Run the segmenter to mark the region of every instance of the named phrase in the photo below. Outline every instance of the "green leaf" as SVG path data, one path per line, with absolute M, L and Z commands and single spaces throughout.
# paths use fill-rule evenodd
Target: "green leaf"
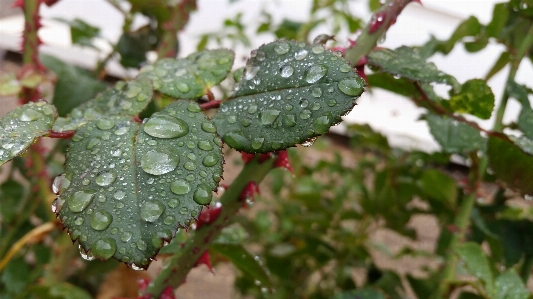
M 88 292 L 81 288 L 73 285 L 67 282 L 60 282 L 56 284 L 46 285 L 39 285 L 31 289 L 30 293 L 40 299 L 69 299 L 73 298 L 80 299 L 89 299 L 93 298 Z
M 11 111 L 0 119 L 0 165 L 1 165 L 21 154 L 34 142 L 36 138 L 44 136 L 48 134 L 57 115 L 55 107 L 45 102 L 30 102 Z
M 523 106 L 518 118 L 518 126 L 525 136 L 533 140 L 533 111 L 530 107 L 524 106 Z
M 368 63 L 373 66 L 379 67 L 381 71 L 390 73 L 394 75 L 403 77 L 410 80 L 428 83 L 432 82 L 441 83 L 445 83 L 451 85 L 454 89 L 458 89 L 459 85 L 455 78 L 438 70 L 434 63 L 428 62 L 416 51 L 418 50 L 403 46 L 394 50 L 388 49 L 381 49 L 370 52 L 368 56 Z
M 88 256 L 104 259 L 113 258 L 146 269 L 151 259 L 163 245 L 163 240 L 171 240 L 178 226 L 186 227 L 192 219 L 197 217 L 203 205 L 209 204 L 214 190 L 221 178 L 222 166 L 221 140 L 216 135 L 216 128 L 206 117 L 197 103 L 181 100 L 169 105 L 141 124 L 131 121 L 129 117 L 110 117 L 89 122 L 78 129 L 69 146 L 64 174 L 58 177 L 53 185 L 61 192 L 53 205 L 63 224 L 67 227 L 72 240 L 78 240 L 82 249 L 86 251 Z
M 25 187 L 17 181 L 13 180 L 7 180 L 0 185 L 0 197 L 1 201 L 0 208 L 0 216 L 1 214 L 3 224 L 9 224 L 11 220 L 13 220 L 17 214 L 21 200 L 25 193 Z
M 73 44 L 78 44 L 84 46 L 94 47 L 91 40 L 96 37 L 100 34 L 100 28 L 93 26 L 78 18 L 72 20 L 68 20 L 60 18 L 55 18 L 55 20 L 65 23 L 70 26 L 71 40 Z
M 59 116 L 66 116 L 72 109 L 93 98 L 100 92 L 104 91 L 107 85 L 97 80 L 92 76 L 86 70 L 67 64 L 60 60 L 48 55 L 40 55 L 40 60 L 46 67 L 57 75 L 57 80 L 54 89 L 54 95 L 52 101 L 52 103 L 56 106 Z M 79 83 L 83 81 L 83 85 Z
M 476 17 L 471 16 L 470 18 L 466 20 L 458 26 L 448 41 L 442 42 L 437 46 L 437 51 L 441 52 L 444 54 L 448 54 L 454 47 L 457 42 L 461 41 L 464 37 L 471 36 L 477 36 L 481 32 L 482 26 L 479 21 Z
M 512 81 L 507 84 L 506 89 L 510 97 L 514 98 L 519 101 L 522 105 L 523 107 L 527 107 L 530 108 L 531 106 L 529 100 L 529 94 L 533 94 L 533 90 L 528 87 L 524 85 L 518 84 L 514 81 Z
M 454 179 L 447 175 L 436 169 L 428 169 L 422 173 L 419 183 L 421 188 L 423 192 L 432 198 L 442 202 L 442 203 L 451 208 L 455 207 L 457 195 L 457 188 Z
M 146 25 L 133 32 L 124 32 L 121 36 L 117 44 L 117 50 L 121 57 L 120 62 L 124 67 L 138 68 L 142 63 L 146 61 L 146 53 L 154 47 L 154 43 L 150 42 L 153 40 L 157 40 L 157 36 L 150 30 L 150 25 Z
M 194 53 L 183 59 L 162 59 L 158 61 L 153 65 L 147 66 L 141 69 L 138 78 L 148 78 L 153 81 L 154 89 L 172 97 L 182 99 L 195 99 L 204 95 L 207 90 L 223 81 L 230 71 L 233 64 L 234 54 L 232 51 L 224 49 L 218 49 Z
M 94 99 L 87 102 L 73 109 L 67 117 L 60 117 L 54 125 L 54 131 L 76 130 L 76 129 L 89 121 L 98 119 L 109 116 L 120 115 L 136 116 L 147 107 L 153 95 L 152 86 L 149 80 L 145 79 L 138 79 L 133 81 L 123 82 L 119 82 L 113 87 L 109 88 L 104 92 L 100 94 Z
M 11 96 L 16 95 L 20 92 L 22 87 L 20 82 L 17 79 L 15 74 L 13 73 L 7 73 L 9 74 L 4 74 L 0 75 L 0 96 Z
M 489 71 L 485 77 L 485 81 L 487 81 L 493 77 L 493 76 L 499 72 L 511 61 L 509 52 L 503 52 L 500 56 Z
M 485 148 L 485 140 L 476 129 L 473 128 L 466 124 L 457 121 L 447 117 L 443 117 L 429 113 L 426 117 L 431 133 L 435 139 L 441 146 L 444 151 L 450 153 L 465 153 L 479 150 Z
M 392 74 L 387 73 L 379 72 L 367 76 L 368 83 L 371 88 L 378 87 L 410 98 L 415 96 L 419 96 L 419 92 L 415 88 L 414 84 L 407 79 L 403 78 L 394 78 Z
M 487 35 L 491 37 L 498 38 L 499 37 L 507 22 L 509 17 L 509 9 L 507 3 L 499 3 L 494 5 L 492 17 L 490 23 L 486 26 L 485 31 Z
M 489 166 L 495 174 L 497 178 L 505 182 L 511 188 L 518 190 L 524 194 L 533 194 L 533 170 L 533 147 L 530 139 L 527 146 L 520 147 L 514 144 L 511 140 L 490 136 L 488 143 L 488 150 Z M 523 144 L 527 143 L 522 141 Z
M 238 86 L 233 98 L 223 102 L 213 121 L 217 124 L 218 132 L 229 146 L 238 150 L 253 153 L 281 150 L 328 132 L 331 126 L 341 121 L 341 116 L 350 111 L 355 104 L 354 100 L 362 94 L 366 82 L 355 74 L 351 66 L 342 58 L 318 45 L 312 46 L 291 41 L 279 41 L 261 46 L 252 52 L 252 58 L 248 61 L 242 80 Z
M 278 25 L 278 27 L 274 32 L 274 33 L 278 39 L 286 39 L 288 40 L 297 39 L 300 28 L 304 25 L 302 22 L 298 22 L 291 20 L 287 19 L 283 19 L 282 23 Z
M 347 291 L 334 295 L 336 296 L 330 297 L 333 299 L 351 299 L 355 298 L 360 299 L 385 299 L 385 297 L 383 293 L 374 289 L 367 287 L 369 288 L 365 288 L 356 290 Z
M 20 294 L 31 281 L 31 271 L 30 266 L 26 262 L 23 257 L 18 257 L 11 260 L 1 272 L 0 281 L 7 291 L 12 294 Z
M 473 275 L 481 280 L 484 284 L 486 289 L 489 294 L 494 294 L 494 279 L 492 270 L 490 266 L 489 261 L 487 257 L 478 244 L 471 242 L 467 242 L 460 245 L 457 249 L 457 253 L 465 264 L 468 271 Z
M 530 293 L 520 278 L 515 271 L 512 269 L 503 273 L 496 278 L 495 282 L 496 292 L 496 299 L 526 299 L 530 297 Z
M 480 79 L 470 79 L 461 86 L 459 93 L 451 97 L 449 104 L 454 111 L 461 113 L 468 113 L 483 119 L 489 119 L 494 108 L 494 95 L 490 87 L 486 83 L 486 82 Z
M 246 275 L 251 277 L 251 278 L 260 282 L 261 286 L 271 288 L 272 284 L 268 271 L 261 260 L 250 253 L 241 244 L 225 243 L 215 243 L 210 246 L 210 249 L 215 251 L 229 259 L 234 265 Z
M 368 3 L 368 4 L 370 11 L 374 12 L 375 11 L 381 7 L 381 2 L 378 0 L 369 0 Z

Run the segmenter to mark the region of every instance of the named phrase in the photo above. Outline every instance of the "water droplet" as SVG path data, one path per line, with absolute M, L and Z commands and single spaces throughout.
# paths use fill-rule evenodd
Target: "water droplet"
M 176 83 L 176 87 L 180 92 L 184 93 L 188 93 L 186 92 L 190 91 L 190 88 L 188 84 L 183 82 L 178 82 Z
M 257 112 L 258 108 L 258 106 L 253 104 L 247 107 L 249 108 L 247 109 L 248 113 L 253 114 Z
M 260 120 L 263 125 L 269 125 L 273 123 L 278 117 L 280 113 L 280 111 L 276 110 L 265 110 L 261 112 Z
M 251 119 L 247 118 L 244 118 L 241 123 L 242 123 L 243 126 L 246 127 L 250 126 L 252 122 Z
M 350 65 L 346 64 L 342 64 L 340 68 L 340 71 L 344 73 L 350 72 L 352 69 L 352 67 Z
M 240 131 L 233 131 L 224 135 L 224 140 L 226 144 L 233 148 L 241 148 L 247 145 L 249 142 L 242 134 Z
M 125 196 L 125 192 L 121 190 L 119 190 L 115 192 L 114 197 L 114 198 L 118 200 L 122 200 Z
M 318 46 L 314 46 L 312 49 L 312 52 L 316 54 L 319 54 L 324 52 L 324 47 L 319 45 L 316 45 Z
M 84 260 L 90 261 L 94 260 L 95 257 L 90 253 L 87 253 L 80 244 L 79 247 L 79 252 L 81 256 Z
M 145 270 L 144 268 L 139 266 L 134 263 L 132 265 L 131 263 L 131 268 L 136 271 L 141 271 Z
M 199 184 L 193 196 L 193 200 L 197 203 L 201 205 L 206 205 L 210 203 L 212 198 L 212 192 L 207 185 L 201 184 Z
M 197 113 L 202 111 L 202 108 L 197 104 L 199 103 L 193 102 L 192 101 L 188 103 L 187 110 L 191 112 Z
M 97 128 L 98 128 L 101 130 L 107 130 L 113 128 L 115 124 L 113 120 L 105 119 L 99 119 L 96 124 Z
M 255 138 L 253 139 L 251 144 L 252 148 L 257 150 L 261 148 L 262 147 L 264 142 L 264 138 Z
M 66 176 L 65 174 L 57 175 L 53 182 L 52 187 L 54 193 L 56 194 L 60 194 L 70 186 L 71 182 Z
M 140 212 L 140 216 L 144 221 L 149 222 L 155 222 L 162 214 L 165 210 L 165 205 L 158 201 L 151 201 L 144 203 L 141 207 Z
M 207 155 L 203 158 L 202 164 L 207 167 L 211 167 L 215 165 L 216 165 L 219 160 L 219 157 L 213 153 L 211 153 Z
M 280 70 L 280 73 L 282 77 L 287 78 L 291 76 L 294 72 L 294 68 L 293 67 L 288 65 L 284 65 Z
M 48 116 L 53 114 L 54 112 L 54 110 L 49 106 L 45 106 L 43 109 L 44 114 Z
M 228 123 L 232 124 L 236 123 L 236 119 L 237 120 L 235 115 L 229 115 L 227 118 Z
M 335 99 L 329 99 L 327 103 L 327 104 L 329 107 L 333 107 L 336 106 L 337 103 Z
M 315 121 L 315 125 L 314 128 L 317 133 L 324 134 L 328 132 L 329 131 L 330 123 L 331 121 L 329 116 L 320 116 L 322 117 L 318 117 Z
M 198 148 L 199 148 L 205 151 L 209 151 L 213 150 L 213 146 L 210 142 L 206 140 L 203 140 L 198 142 Z
M 305 72 L 304 78 L 306 82 L 310 83 L 314 83 L 318 81 L 325 76 L 328 70 L 328 68 L 324 65 L 313 65 L 308 68 Z
M 97 197 L 98 201 L 104 203 L 102 202 L 106 202 L 106 196 L 103 194 L 99 194 Z
M 137 248 L 142 251 L 146 250 L 147 246 L 146 242 L 142 240 L 139 240 L 137 243 Z
M 95 179 L 96 184 L 97 184 L 100 186 L 107 186 L 113 183 L 115 180 L 117 176 L 115 173 L 106 171 L 102 171 L 104 172 L 99 173 Z
M 123 242 L 127 242 L 131 239 L 132 235 L 132 233 L 127 231 L 123 233 L 121 237 L 121 239 Z
M 84 218 L 82 217 L 76 217 L 75 221 L 74 222 L 75 225 L 79 225 L 78 226 L 83 224 L 84 222 Z
M 90 221 L 90 224 L 93 229 L 101 231 L 107 229 L 111 223 L 113 219 L 112 215 L 109 212 L 101 210 L 99 210 L 92 214 Z
M 293 106 L 289 104 L 286 104 L 285 106 L 285 110 L 290 111 L 293 109 Z
M 301 99 L 300 102 L 300 107 L 304 108 L 307 107 L 308 107 L 309 103 L 309 101 L 305 99 Z
M 346 79 L 339 82 L 338 85 L 339 90 L 347 95 L 352 96 L 360 96 L 363 91 L 363 89 L 364 83 L 362 79 L 358 80 L 354 79 Z
M 249 66 L 247 66 L 245 70 L 245 74 L 244 78 L 247 80 L 250 80 L 254 78 L 257 74 L 260 69 L 259 67 Z
M 185 169 L 192 171 L 196 169 L 196 167 L 195 163 L 189 161 L 185 163 L 184 166 Z
M 142 90 L 141 87 L 140 87 L 136 85 L 130 84 L 128 89 L 127 90 L 125 94 L 127 98 L 133 98 L 140 94 Z
M 95 195 L 95 191 L 90 190 L 86 190 L 84 191 L 78 191 L 71 195 L 68 199 L 68 205 L 69 209 L 73 212 L 80 212 L 84 210 L 92 201 Z
M 256 53 L 255 58 L 259 61 L 263 61 L 266 57 L 265 53 L 263 51 L 259 50 L 257 50 Z
M 313 145 L 316 140 L 316 137 L 312 137 L 314 138 L 311 138 L 307 140 L 302 143 L 302 146 L 307 147 L 311 146 L 312 145 Z
M 286 115 L 285 120 L 286 118 L 286 124 L 290 127 L 292 127 L 296 125 L 296 116 L 293 114 L 288 114 L 290 115 Z
M 181 137 L 185 135 L 189 132 L 189 128 L 188 124 L 184 121 L 180 119 L 173 117 L 165 115 L 157 115 L 146 122 L 143 129 L 149 135 L 153 137 L 162 138 L 176 138 Z
M 313 96 L 318 98 L 319 97 L 323 96 L 322 95 L 322 89 L 321 89 L 318 87 L 314 88 L 313 88 L 311 93 L 312 93 Z
M 309 119 L 311 115 L 311 111 L 310 111 L 306 109 L 304 110 L 299 114 L 300 118 L 306 120 L 304 119 Z
M 115 130 L 114 134 L 118 135 L 118 136 L 126 134 L 128 131 L 128 127 L 124 126 L 126 127 L 117 128 L 119 129 Z
M 39 112 L 32 109 L 27 109 L 21 114 L 20 119 L 22 121 L 27 122 L 34 121 L 42 117 L 42 114 Z
M 280 55 L 286 54 L 286 53 L 290 51 L 290 46 L 288 43 L 282 42 L 278 42 L 274 47 L 275 52 Z
M 165 217 L 165 218 L 163 222 L 164 224 L 169 225 L 173 224 L 175 220 L 175 217 L 173 216 L 169 216 Z
M 295 59 L 297 60 L 301 60 L 305 58 L 308 54 L 308 51 L 304 49 L 302 49 L 298 50 L 295 54 Z
M 105 238 L 98 240 L 93 246 L 92 252 L 95 257 L 106 260 L 110 258 L 115 254 L 116 250 L 116 243 L 114 239 L 110 238 Z
M 151 150 L 144 155 L 141 160 L 141 168 L 146 172 L 150 174 L 157 175 L 161 175 L 169 172 L 175 169 L 179 162 L 179 156 L 176 154 L 169 151 L 165 153 L 153 150 Z
M 313 111 L 316 111 L 320 109 L 321 107 L 320 103 L 317 102 L 313 103 L 313 104 L 311 108 Z
M 101 140 L 98 138 L 92 138 L 88 143 L 86 147 L 88 150 L 92 149 L 96 146 L 101 143 Z

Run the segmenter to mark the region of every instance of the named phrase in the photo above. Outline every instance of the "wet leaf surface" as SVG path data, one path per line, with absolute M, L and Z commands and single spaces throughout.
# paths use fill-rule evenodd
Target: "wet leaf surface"
M 468 125 L 449 118 L 432 114 L 428 114 L 426 117 L 431 133 L 435 139 L 441 146 L 445 152 L 452 153 L 463 153 L 480 150 L 485 148 L 485 140 L 476 129 L 473 128 Z

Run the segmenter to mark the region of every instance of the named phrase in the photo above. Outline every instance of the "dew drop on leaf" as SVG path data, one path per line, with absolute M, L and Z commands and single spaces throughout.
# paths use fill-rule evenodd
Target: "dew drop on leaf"
M 121 236 L 121 240 L 124 242 L 128 242 L 132 237 L 132 233 L 128 231 L 124 232 Z
M 97 185 L 102 186 L 107 186 L 111 184 L 115 181 L 117 176 L 115 173 L 107 171 L 103 171 L 96 176 L 95 181 Z
M 175 154 L 159 152 L 160 151 L 151 150 L 144 155 L 141 160 L 141 168 L 146 172 L 150 174 L 157 175 L 161 175 L 169 172 L 175 169 L 179 162 L 179 156 Z
M 199 184 L 193 196 L 193 200 L 197 203 L 201 205 L 206 205 L 210 203 L 212 198 L 212 192 L 208 186 L 203 184 Z
M 285 54 L 290 51 L 290 47 L 291 48 L 289 44 L 284 42 L 280 42 L 275 45 L 274 49 L 277 54 L 281 55 Z
M 162 214 L 165 210 L 165 205 L 158 201 L 150 201 L 145 203 L 141 206 L 140 213 L 140 218 L 147 222 L 155 222 Z
M 261 124 L 264 125 L 269 125 L 275 122 L 281 112 L 278 110 L 265 110 L 261 112 L 261 118 L 260 116 Z
M 90 221 L 90 224 L 93 229 L 100 231 L 107 229 L 113 220 L 112 216 L 109 212 L 101 210 L 99 210 L 92 214 Z
M 188 84 L 183 82 L 177 82 L 176 85 L 177 89 L 181 92 L 185 93 L 191 90 L 190 89 L 190 88 Z
M 85 260 L 90 261 L 94 260 L 95 256 L 90 253 L 87 253 L 80 244 L 79 247 L 79 252 L 81 257 Z
M 247 80 L 250 80 L 254 78 L 257 74 L 260 69 L 260 67 L 257 67 L 247 66 L 245 70 L 245 74 L 244 78 Z
M 203 140 L 198 142 L 198 148 L 199 148 L 205 151 L 209 151 L 213 150 L 213 146 L 212 146 L 211 142 L 210 142 L 206 140 Z
M 295 59 L 297 60 L 301 60 L 305 58 L 308 54 L 308 51 L 304 49 L 302 49 L 298 50 L 295 54 Z
M 305 81 L 309 83 L 315 83 L 325 76 L 328 70 L 327 66 L 321 65 L 313 65 L 308 68 L 305 72 Z
M 92 201 L 95 195 L 95 191 L 90 190 L 87 190 L 83 191 L 78 191 L 71 195 L 67 200 L 70 211 L 75 212 L 80 212 L 84 210 Z
M 291 76 L 294 72 L 294 68 L 292 66 L 286 65 L 282 67 L 281 66 L 280 72 L 281 76 L 285 78 L 287 78 Z
M 157 115 L 147 121 L 144 126 L 144 131 L 149 135 L 153 137 L 160 138 L 176 138 L 181 137 L 185 135 L 189 132 L 189 128 L 186 122 L 180 119 L 166 115 Z
M 214 124 L 210 122 L 203 122 L 201 126 L 202 130 L 209 133 L 214 133 L 216 132 L 216 128 Z
M 255 138 L 253 139 L 251 144 L 252 148 L 256 150 L 261 148 L 262 147 L 264 142 L 264 138 Z
M 339 90 L 345 94 L 351 96 L 360 96 L 363 91 L 364 83 L 360 81 L 353 79 L 346 79 L 339 82 L 338 85 Z
M 212 166 L 216 165 L 219 160 L 218 156 L 210 153 L 211 154 L 206 155 L 203 160 L 202 163 L 204 166 L 208 167 L 212 167 Z
M 104 238 L 95 242 L 95 243 L 92 248 L 92 252 L 94 256 L 94 257 L 102 259 L 108 259 L 112 257 L 115 253 L 116 251 L 116 243 L 114 239 L 110 238 Z
M 42 117 L 42 114 L 39 112 L 32 109 L 27 109 L 21 114 L 20 119 L 22 121 L 27 122 L 34 121 Z
M 113 120 L 105 119 L 99 119 L 96 124 L 97 127 L 101 130 L 107 130 L 113 128 L 115 124 Z

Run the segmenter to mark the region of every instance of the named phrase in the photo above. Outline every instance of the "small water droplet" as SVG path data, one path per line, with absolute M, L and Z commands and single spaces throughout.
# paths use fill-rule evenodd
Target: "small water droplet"
M 296 116 L 293 114 L 288 114 L 287 116 L 286 114 L 285 121 L 286 119 L 286 124 L 290 127 L 292 127 L 296 125 Z
M 185 169 L 192 171 L 196 169 L 196 167 L 195 163 L 189 161 L 185 163 L 184 166 Z
M 311 110 L 316 111 L 320 109 L 321 107 L 320 103 L 317 102 L 313 103 L 313 104 L 311 108 Z
M 23 112 L 20 117 L 20 120 L 26 122 L 34 121 L 42 117 L 42 114 L 39 112 L 32 109 L 28 109 L 24 111 Z
M 324 47 L 319 45 L 312 47 L 312 52 L 316 54 L 319 54 L 324 52 Z
M 295 59 L 297 60 L 301 60 L 305 58 L 308 54 L 308 51 L 304 49 L 302 49 L 298 50 L 295 54 Z
M 286 53 L 290 51 L 290 46 L 288 43 L 282 42 L 278 42 L 274 47 L 275 52 L 280 55 L 286 54 Z
M 305 81 L 309 83 L 315 83 L 325 76 L 328 70 L 328 68 L 324 65 L 313 65 L 306 69 L 304 77 Z
M 92 214 L 90 221 L 90 224 L 93 229 L 100 231 L 107 229 L 111 223 L 113 219 L 112 215 L 109 212 L 101 210 L 98 210 Z
M 81 256 L 84 260 L 90 261 L 94 260 L 95 257 L 90 253 L 87 253 L 80 244 L 79 247 L 79 252 Z
M 312 94 L 314 97 L 318 97 L 317 98 L 322 96 L 322 89 L 318 87 L 314 88 L 312 90 Z
M 110 258 L 115 254 L 116 250 L 116 243 L 114 239 L 110 238 L 104 238 L 99 240 L 93 245 L 92 252 L 95 257 L 106 260 Z
M 327 104 L 329 107 L 333 107 L 336 106 L 337 103 L 335 99 L 329 99 L 327 102 Z
M 309 119 L 311 116 L 311 111 L 310 111 L 306 109 L 299 113 L 300 118 L 306 120 L 304 119 Z
M 190 91 L 190 88 L 188 84 L 184 82 L 176 82 L 176 87 L 179 91 L 183 93 L 188 93 L 186 92 Z
M 126 134 L 128 131 L 128 127 L 125 126 L 125 127 L 118 128 L 118 129 L 114 131 L 114 134 L 119 136 L 122 135 Z
M 339 90 L 345 94 L 351 96 L 360 96 L 363 91 L 364 83 L 362 79 L 358 80 L 354 79 L 346 79 L 339 82 L 338 85 Z
M 142 240 L 138 240 L 140 241 L 137 241 L 137 248 L 142 251 L 146 250 L 147 246 L 146 242 Z
M 74 222 L 75 225 L 79 225 L 78 226 L 83 224 L 84 222 L 84 218 L 82 217 L 76 217 L 75 221 Z
M 133 98 L 140 94 L 142 90 L 141 87 L 140 87 L 136 85 L 130 84 L 128 89 L 127 90 L 125 94 L 127 98 Z
M 113 120 L 105 119 L 99 119 L 96 124 L 97 128 L 98 128 L 101 130 L 107 130 L 113 128 L 115 124 Z
M 101 140 L 98 138 L 92 138 L 88 143 L 86 147 L 88 151 L 89 150 L 92 149 L 96 146 L 101 143 Z
M 249 108 L 247 109 L 248 113 L 253 114 L 257 112 L 258 108 L 258 106 L 254 104 L 251 105 L 247 107 Z
M 197 203 L 201 205 L 206 205 L 210 203 L 212 198 L 212 192 L 207 185 L 201 184 L 199 184 L 193 196 L 193 200 Z
M 308 107 L 309 103 L 309 101 L 305 99 L 301 99 L 300 102 L 300 107 L 304 108 Z
M 157 175 L 161 175 L 169 172 L 175 169 L 179 162 L 179 156 L 176 154 L 169 151 L 163 152 L 152 150 L 144 155 L 141 160 L 141 168 L 146 172 L 150 174 Z
M 203 158 L 202 164 L 207 167 L 211 167 L 215 165 L 216 165 L 219 160 L 219 157 L 216 155 L 212 153 L 211 153 L 207 155 Z
M 252 141 L 252 145 L 251 143 L 252 148 L 257 150 L 261 148 L 262 147 L 264 142 L 264 138 L 254 138 Z
M 165 210 L 165 205 L 158 201 L 151 201 L 144 203 L 141 207 L 140 212 L 140 216 L 144 221 L 149 222 L 155 222 L 162 214 Z
M 307 140 L 302 143 L 302 146 L 307 147 L 311 147 L 309 146 L 313 145 L 316 140 L 316 137 L 312 137 L 314 138 L 311 138 Z
M 244 78 L 247 80 L 250 80 L 254 78 L 257 74 L 260 69 L 259 67 L 253 66 L 247 66 L 245 70 L 245 74 Z
M 96 184 L 97 184 L 100 186 L 107 186 L 111 184 L 115 181 L 117 176 L 115 173 L 107 171 L 102 171 L 104 172 L 99 173 L 95 179 Z
M 352 69 L 352 67 L 350 65 L 346 64 L 342 64 L 340 68 L 340 71 L 344 73 L 350 72 Z
M 95 191 L 90 190 L 87 190 L 83 191 L 78 191 L 71 195 L 67 200 L 70 211 L 75 212 L 80 212 L 84 210 L 92 201 L 95 195 Z
M 260 120 L 263 125 L 269 125 L 275 122 L 278 117 L 280 113 L 280 111 L 276 110 L 263 110 L 265 111 L 261 111 L 261 113 Z
M 282 77 L 287 78 L 291 76 L 294 72 L 294 68 L 293 67 L 288 65 L 284 65 L 280 70 L 280 73 Z
M 121 237 L 121 239 L 123 242 L 127 242 L 131 239 L 132 235 L 132 233 L 128 231 L 127 231 L 123 233 Z
M 199 148 L 205 151 L 209 151 L 213 150 L 213 146 L 210 142 L 206 140 L 203 140 L 198 142 L 198 148 Z
M 203 122 L 201 126 L 202 130 L 209 133 L 215 133 L 216 131 L 216 127 L 213 123 L 209 122 Z
M 324 134 L 328 132 L 329 130 L 331 120 L 330 120 L 329 116 L 320 116 L 322 117 L 318 117 L 315 121 L 315 125 L 314 128 L 316 132 L 320 134 Z
M 264 52 L 260 50 L 256 50 L 256 54 L 255 57 L 258 61 L 262 61 L 265 60 L 266 56 Z
M 146 122 L 143 129 L 147 134 L 153 137 L 160 138 L 176 138 L 181 137 L 185 135 L 189 132 L 189 128 L 188 124 L 184 121 L 180 119 L 173 117 L 165 115 L 157 115 Z
M 235 115 L 229 115 L 227 118 L 228 123 L 232 124 L 236 123 L 237 118 L 236 117 Z
M 121 190 L 119 190 L 115 192 L 114 197 L 114 198 L 118 200 L 122 200 L 125 196 L 125 192 Z

